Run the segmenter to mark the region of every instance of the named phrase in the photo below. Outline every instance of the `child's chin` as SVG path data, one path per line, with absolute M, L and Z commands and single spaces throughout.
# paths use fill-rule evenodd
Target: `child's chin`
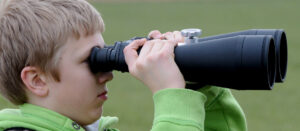
M 102 114 L 102 106 L 101 108 L 97 110 L 92 113 L 91 112 L 85 117 L 89 117 L 88 121 L 86 122 L 90 124 L 91 124 L 100 119 L 100 118 Z
M 88 120 L 80 122 L 83 123 L 79 125 L 85 126 L 93 124 L 95 122 L 100 119 L 101 115 L 98 116 L 100 117 L 93 116 L 95 117 L 90 117 Z

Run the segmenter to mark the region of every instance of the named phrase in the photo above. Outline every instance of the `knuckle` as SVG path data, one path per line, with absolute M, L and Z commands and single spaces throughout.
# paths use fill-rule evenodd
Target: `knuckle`
M 151 37 L 158 37 L 156 36 L 161 34 L 159 30 L 154 30 L 150 32 L 148 36 Z
M 168 58 L 168 53 L 166 52 L 161 51 L 154 54 L 150 55 L 146 58 L 146 60 L 149 64 L 150 63 L 154 63 L 165 59 Z
M 158 30 L 155 30 L 151 31 L 151 33 L 160 33 L 160 31 Z
M 127 52 L 129 47 L 127 45 L 123 50 L 124 53 Z
M 144 62 L 143 62 L 139 60 L 140 61 L 137 61 L 135 65 L 135 69 L 139 70 L 143 70 L 145 67 L 145 66 Z
M 127 46 L 123 49 L 123 53 L 126 54 L 129 52 L 130 48 Z
M 173 34 L 171 33 L 173 32 L 167 32 L 164 34 L 169 35 Z
M 164 52 L 159 53 L 159 58 L 162 59 L 167 59 L 169 55 L 168 52 L 164 51 Z
M 153 63 L 155 60 L 156 62 L 157 56 L 154 54 L 150 55 L 148 55 L 145 60 L 150 63 Z

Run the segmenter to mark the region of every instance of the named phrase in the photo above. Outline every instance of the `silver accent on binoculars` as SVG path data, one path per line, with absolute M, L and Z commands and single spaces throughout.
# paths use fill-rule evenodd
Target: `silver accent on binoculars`
M 254 29 L 231 33 L 224 34 L 202 38 L 198 38 L 202 33 L 200 29 L 186 29 L 181 32 L 185 39 L 186 45 L 178 46 L 174 49 L 175 61 L 183 75 L 186 81 L 200 85 L 212 85 L 241 90 L 268 90 L 272 89 L 275 82 L 283 82 L 286 76 L 287 64 L 287 40 L 284 30 L 276 29 Z M 136 39 L 140 39 L 141 37 L 125 41 L 118 41 L 112 46 L 108 46 L 103 48 L 95 47 L 92 50 L 89 59 L 89 64 L 90 68 L 93 73 L 117 70 L 123 72 L 128 72 L 128 68 L 125 61 L 123 50 L 129 43 Z
M 184 38 L 184 43 L 180 43 L 178 44 L 179 46 L 188 44 L 195 43 L 196 38 L 199 38 L 201 36 L 202 32 L 202 30 L 200 29 L 193 28 L 189 29 L 185 29 L 181 30 L 181 34 L 185 39 Z

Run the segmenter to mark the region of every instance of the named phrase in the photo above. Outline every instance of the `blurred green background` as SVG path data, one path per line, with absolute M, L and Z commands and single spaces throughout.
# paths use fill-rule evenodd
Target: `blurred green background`
M 298 45 L 300 16 L 300 0 L 294 0 L 201 0 L 197 1 L 190 0 L 186 1 L 182 0 L 165 0 L 162 2 L 147 0 L 107 0 L 99 1 L 95 0 L 91 2 L 101 13 L 106 25 L 106 30 L 103 35 L 107 44 L 112 44 L 116 41 L 126 40 L 135 36 L 146 36 L 152 29 L 157 29 L 163 32 L 176 30 L 180 30 L 186 28 L 201 28 L 203 31 L 203 37 L 217 34 L 257 28 L 268 29 L 284 29 L 287 34 L 289 55 L 288 70 L 285 83 L 281 84 L 277 83 L 272 91 L 232 91 L 242 107 L 246 115 L 248 124 L 249 131 L 294 131 L 299 130 L 300 116 L 298 112 L 300 108 L 300 90 L 299 86 L 300 74 L 300 43 Z M 153 114 L 153 109 L 152 94 L 149 89 L 126 73 L 114 72 L 115 76 L 114 80 L 108 84 L 110 90 L 109 95 L 109 99 L 105 104 L 104 115 L 117 116 L 121 119 L 117 127 L 122 130 L 142 131 L 151 129 Z M 14 106 L 0 97 L 0 109 Z

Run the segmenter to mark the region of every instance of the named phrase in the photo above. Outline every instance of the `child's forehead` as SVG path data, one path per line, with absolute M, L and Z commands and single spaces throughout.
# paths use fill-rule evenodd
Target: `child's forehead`
M 101 34 L 102 33 L 96 33 L 94 34 L 89 36 L 85 36 L 78 38 L 80 39 L 72 38 L 69 40 L 67 42 L 64 46 L 65 50 L 64 48 L 65 51 L 69 50 L 70 52 L 77 53 L 90 51 L 91 49 L 92 48 L 96 46 L 103 48 L 105 44 L 105 43 Z
M 99 46 L 104 47 L 105 43 L 104 41 L 101 33 L 94 33 L 96 34 L 85 36 L 81 36 L 78 38 L 71 37 L 67 42 L 67 46 L 68 45 L 81 48 L 83 46 Z

